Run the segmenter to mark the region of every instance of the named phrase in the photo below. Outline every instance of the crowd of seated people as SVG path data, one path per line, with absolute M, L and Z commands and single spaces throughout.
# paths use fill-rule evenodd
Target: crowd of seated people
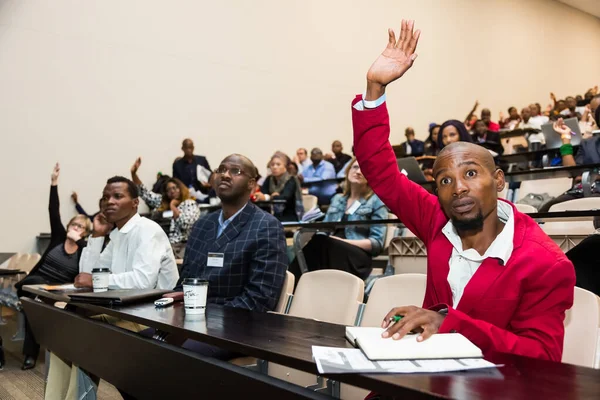
M 169 296 L 181 300 L 183 278 L 192 277 L 209 281 L 208 303 L 262 312 L 274 310 L 288 269 L 300 278 L 299 260 L 288 261 L 282 221 L 297 221 L 303 216 L 302 184 L 308 184 L 308 193 L 317 196 L 320 205 L 328 205 L 325 222 L 386 220 L 390 208 L 423 241 L 429 251 L 428 271 L 430 275 L 423 305 L 394 309 L 385 318 L 402 315 L 404 330 L 422 329 L 421 341 L 436 332 L 461 332 L 486 352 L 498 351 L 557 361 L 561 360 L 564 312 L 572 305 L 575 280 L 572 264 L 533 221 L 517 211 L 513 204 L 496 198 L 505 185 L 504 173 L 495 166 L 493 155 L 502 154 L 499 129 L 537 128 L 542 116 L 554 121 L 554 129 L 562 136 L 562 165 L 600 163 L 600 140 L 596 137 L 586 138 L 575 155 L 570 143 L 571 134 L 562 117 L 599 118 L 600 98 L 592 89 L 580 102 L 586 107 L 581 114 L 575 97 L 556 101 L 545 117 L 540 114 L 540 107 L 525 107 L 519 116 L 516 107 L 509 108 L 509 116 L 493 123 L 489 109 L 483 109 L 480 118 L 473 118 L 478 102 L 465 122 L 454 119 L 430 126 L 426 142 L 416 141 L 414 129 L 407 127 L 404 155 L 437 157 L 435 164 L 429 163 L 428 174 L 440 190 L 434 196 L 408 180 L 398 169 L 389 139 L 390 126 L 385 103 L 385 88 L 411 68 L 419 34 L 403 21 L 403 34 L 397 44 L 392 32 L 386 55 L 371 65 L 365 97 L 357 96 L 352 105 L 356 158 L 344 153 L 341 141 L 333 141 L 332 153 L 324 155 L 319 148 L 297 150 L 294 162 L 284 153 L 275 151 L 268 164 L 269 173 L 262 182 L 254 162 L 236 153 L 225 158 L 213 172 L 205 157 L 194 155 L 194 143 L 188 138 L 181 144 L 184 155 L 173 164 L 173 178 L 160 175 L 150 191 L 137 175 L 142 160 L 138 157 L 131 169 L 131 180 L 119 176 L 107 179 L 96 215 L 78 214 L 63 228 L 58 211 L 58 164 L 53 172 L 50 200 L 51 246 L 23 283 L 74 283 L 76 287 L 92 288 L 92 270 L 97 267 L 110 268 L 110 289 L 173 289 Z M 309 271 L 336 267 L 366 280 L 372 269 L 372 259 L 383 251 L 386 225 L 372 225 L 342 227 L 329 234 L 317 233 L 303 249 Z M 96 391 L 97 379 L 58 357 L 52 355 L 46 392 L 59 398 L 66 391 Z M 227 360 L 238 355 L 204 343 L 188 340 L 172 344 L 202 355 Z M 154 221 L 137 214 L 140 196 L 154 211 L 172 213 L 168 236 Z M 201 217 L 197 194 L 220 199 L 221 209 Z M 24 369 L 33 367 L 39 348 L 30 332 L 26 343 Z M 254 205 L 253 201 L 285 200 L 272 206 L 273 216 Z M 484 267 L 506 271 L 498 276 L 475 276 L 475 270 Z M 383 322 L 387 337 L 401 338 L 400 327 Z M 102 316 L 107 322 L 132 330 L 143 330 Z M 344 177 L 343 193 L 337 193 L 339 177 Z M 183 259 L 181 273 L 176 264 L 176 255 Z M 213 266 L 215 254 L 219 256 L 220 266 Z M 564 201 L 578 196 L 573 192 Z M 72 199 L 80 207 L 76 194 Z M 148 337 L 154 332 L 142 331 Z

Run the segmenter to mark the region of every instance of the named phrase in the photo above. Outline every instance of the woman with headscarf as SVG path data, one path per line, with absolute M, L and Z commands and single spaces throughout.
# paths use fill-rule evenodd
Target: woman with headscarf
M 465 127 L 464 123 L 457 120 L 447 120 L 441 125 L 438 136 L 437 144 L 439 150 L 443 149 L 448 144 L 461 141 L 468 142 L 473 142 L 471 136 Z

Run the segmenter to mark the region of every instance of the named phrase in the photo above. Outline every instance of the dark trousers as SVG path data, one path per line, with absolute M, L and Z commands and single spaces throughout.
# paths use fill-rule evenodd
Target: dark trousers
M 600 247 L 600 235 L 594 234 L 585 239 L 566 253 L 566 255 L 574 265 L 576 276 L 576 286 L 590 291 L 599 296 L 600 296 L 600 257 L 598 257 L 598 250 Z
M 35 339 L 34 335 L 28 322 L 27 317 L 23 311 L 25 322 L 25 335 L 22 352 L 24 356 L 30 356 L 37 360 L 40 350 L 40 346 Z M 51 284 L 46 279 L 40 276 L 33 275 L 29 275 L 15 285 L 17 289 L 17 295 L 20 297 L 35 297 L 31 294 L 22 290 L 22 285 Z
M 372 273 L 372 259 L 370 254 L 364 250 L 358 247 L 340 240 L 323 235 L 315 234 L 308 244 L 302 249 L 307 263 L 308 270 L 312 271 L 324 269 L 335 269 L 348 272 L 364 280 Z M 297 284 L 302 273 L 299 266 L 297 259 L 294 259 L 289 267 L 289 271 L 295 275 Z

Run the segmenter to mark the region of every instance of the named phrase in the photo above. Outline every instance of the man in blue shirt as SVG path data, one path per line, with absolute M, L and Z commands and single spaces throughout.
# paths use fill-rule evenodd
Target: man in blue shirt
M 304 183 L 309 187 L 309 194 L 317 196 L 319 205 L 329 204 L 332 196 L 336 193 L 338 185 L 336 179 L 336 173 L 333 165 L 323 159 L 323 153 L 318 147 L 311 150 L 311 158 L 312 164 L 303 170 Z

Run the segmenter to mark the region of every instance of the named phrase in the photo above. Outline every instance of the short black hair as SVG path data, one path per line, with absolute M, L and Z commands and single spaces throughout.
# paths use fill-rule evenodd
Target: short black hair
M 137 186 L 134 182 L 127 178 L 122 176 L 115 176 L 113 177 L 108 179 L 106 183 L 108 186 L 108 184 L 119 183 L 125 183 L 127 184 L 127 188 L 130 195 L 133 199 L 135 199 L 139 197 L 139 191 Z

